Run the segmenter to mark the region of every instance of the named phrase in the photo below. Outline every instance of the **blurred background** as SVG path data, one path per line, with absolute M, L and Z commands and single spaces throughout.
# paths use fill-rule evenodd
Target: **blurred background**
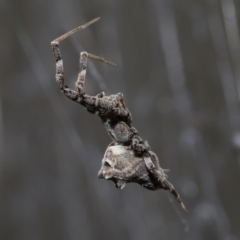
M 77 239 L 90 240 L 123 239 L 130 240 L 163 239 L 176 240 L 209 239 L 232 240 L 240 239 L 240 104 L 240 0 L 121 0 L 116 1 L 102 0 L 63 0 L 33 1 L 0 0 L 0 7 L 0 155 L 0 240 L 40 240 L 44 239 L 73 240 Z M 129 184 L 122 190 L 116 189 L 112 182 L 96 178 L 104 152 L 110 140 L 99 119 L 86 111 L 83 107 L 67 99 L 59 90 L 55 81 L 55 63 L 49 43 L 64 33 L 99 16 L 101 20 L 62 42 L 60 46 L 64 63 L 66 84 L 73 88 L 77 78 L 80 52 L 85 51 L 101 56 L 120 65 L 116 68 L 89 60 L 86 88 L 86 92 L 93 95 L 105 90 L 107 94 L 122 92 L 133 117 L 133 125 L 149 143 L 158 156 L 162 167 L 170 170 L 169 178 L 181 195 L 190 213 L 187 217 L 174 198 L 166 190 L 149 191 L 136 184 Z

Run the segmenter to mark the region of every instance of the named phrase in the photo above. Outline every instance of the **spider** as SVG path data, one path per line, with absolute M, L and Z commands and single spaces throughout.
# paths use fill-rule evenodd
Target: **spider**
M 108 133 L 112 140 L 112 143 L 108 146 L 116 146 L 118 145 L 127 147 L 127 149 L 132 149 L 138 156 L 142 157 L 148 170 L 151 174 L 153 178 L 160 182 L 164 189 L 170 190 L 175 196 L 180 203 L 184 211 L 188 213 L 179 195 L 173 186 L 167 179 L 167 175 L 162 171 L 160 173 L 159 169 L 153 162 L 150 155 L 150 147 L 147 141 L 143 141 L 138 132 L 132 125 L 132 116 L 125 103 L 123 98 L 123 94 L 119 93 L 107 96 L 103 91 L 95 96 L 91 96 L 85 93 L 84 88 L 88 58 L 100 61 L 115 67 L 117 67 L 117 65 L 101 57 L 85 52 L 86 51 L 80 53 L 80 70 L 75 86 L 75 90 L 70 89 L 64 82 L 64 73 L 63 62 L 60 51 L 59 43 L 76 32 L 85 28 L 99 20 L 101 18 L 96 18 L 91 21 L 68 32 L 51 42 L 52 51 L 56 62 L 56 76 L 55 74 L 56 81 L 61 91 L 70 99 L 84 106 L 89 112 L 99 116 Z

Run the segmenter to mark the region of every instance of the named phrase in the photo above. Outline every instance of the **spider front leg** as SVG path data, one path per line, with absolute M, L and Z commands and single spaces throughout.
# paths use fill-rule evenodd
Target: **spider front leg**
M 63 60 L 62 60 L 58 41 L 54 40 L 51 44 L 54 57 L 55 57 L 56 63 L 56 73 L 55 78 L 58 85 L 62 92 L 69 98 L 74 101 L 80 102 L 81 100 L 79 95 L 78 92 L 75 91 L 70 89 L 69 87 L 64 84 L 64 75 Z
M 116 64 L 109 61 L 101 57 L 97 56 L 94 55 L 86 52 L 81 52 L 80 55 L 80 70 L 77 81 L 76 82 L 75 86 L 77 91 L 78 91 L 79 95 L 83 95 L 85 93 L 84 91 L 84 87 L 87 70 L 87 62 L 88 58 L 89 58 L 103 62 L 115 67 L 117 67 L 117 65 Z M 101 98 L 105 96 L 105 95 L 104 91 L 96 96 L 97 98 Z
M 101 57 L 85 52 L 81 52 L 80 55 L 80 71 L 78 75 L 78 78 L 75 84 L 75 86 L 76 90 L 81 98 L 81 100 L 80 104 L 86 107 L 88 111 L 95 114 L 100 116 L 102 118 L 104 115 L 106 118 L 106 114 L 110 112 L 114 115 L 119 117 L 126 118 L 129 120 L 131 114 L 127 110 L 122 107 L 121 103 L 123 97 L 121 93 L 120 93 L 113 95 L 108 96 L 103 92 L 100 93 L 95 96 L 91 96 L 85 93 L 84 86 L 85 88 L 85 82 L 87 70 L 87 64 L 88 58 L 89 58 L 103 62 L 112 66 L 117 67 L 117 65 Z
M 81 94 L 79 94 L 80 92 L 78 87 L 77 90 L 79 91 L 75 91 L 69 88 L 64 83 L 64 71 L 63 62 L 60 51 L 59 44 L 62 41 L 74 33 L 87 27 L 100 19 L 101 18 L 96 18 L 89 22 L 70 31 L 56 39 L 51 42 L 52 50 L 56 63 L 56 76 L 55 76 L 57 84 L 62 91 L 67 97 L 76 102 L 81 103 L 82 99 L 83 87 L 86 73 L 86 69 L 87 65 L 84 63 L 87 63 L 86 57 L 90 58 L 104 62 L 111 65 L 115 66 L 117 65 L 108 61 L 103 58 L 84 52 L 81 54 L 83 55 L 82 68 L 81 67 L 81 61 L 80 64 L 80 72 L 81 76 L 79 77 L 81 81 L 80 82 Z
M 74 29 L 67 33 L 56 39 L 51 42 L 52 50 L 56 63 L 56 77 L 55 75 L 56 81 L 59 87 L 66 96 L 72 100 L 79 102 L 81 101 L 81 99 L 77 92 L 68 88 L 64 83 L 64 71 L 63 62 L 60 51 L 59 44 L 62 41 L 68 37 L 76 32 L 85 28 L 95 22 L 99 20 L 99 18 L 97 18 L 81 26 Z

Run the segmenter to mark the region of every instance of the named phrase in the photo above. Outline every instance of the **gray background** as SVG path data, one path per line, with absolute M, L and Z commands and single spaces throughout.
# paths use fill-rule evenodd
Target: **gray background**
M 240 1 L 236 0 L 99 0 L 68 0 L 28 1 L 0 0 L 0 11 L 0 163 L 0 240 L 25 240 L 56 239 L 60 240 L 121 239 L 133 240 L 160 239 L 214 239 L 233 240 L 240 239 L 240 173 L 240 115 L 238 87 L 240 83 Z M 151 192 L 135 184 L 128 184 L 124 190 L 117 190 L 112 182 L 97 179 L 97 175 L 104 152 L 110 140 L 98 118 L 88 113 L 79 105 L 69 100 L 61 94 L 55 82 L 55 64 L 49 42 L 66 32 L 99 16 L 102 20 L 61 43 L 67 85 L 74 87 L 78 72 L 79 52 L 84 50 L 106 58 L 118 64 L 118 69 L 93 61 L 89 62 L 86 91 L 92 95 L 104 90 L 107 94 L 122 92 L 133 115 L 133 124 L 156 152 L 163 167 L 170 169 L 169 178 L 181 195 L 190 212 L 189 216 L 184 215 L 179 205 L 168 192 L 162 190 Z

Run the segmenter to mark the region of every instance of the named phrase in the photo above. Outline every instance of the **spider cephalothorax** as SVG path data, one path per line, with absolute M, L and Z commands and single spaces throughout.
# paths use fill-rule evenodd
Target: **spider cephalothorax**
M 108 96 L 103 92 L 95 96 L 91 96 L 85 93 L 84 88 L 87 66 L 87 62 L 88 58 L 94 59 L 116 67 L 117 65 L 105 59 L 86 52 L 80 52 L 80 71 L 75 86 L 75 90 L 68 88 L 64 83 L 64 73 L 63 62 L 60 51 L 59 43 L 69 36 L 82 29 L 99 20 L 99 17 L 65 34 L 51 42 L 52 49 L 56 62 L 56 82 L 63 93 L 72 100 L 84 106 L 90 112 L 99 116 L 113 142 L 112 142 L 109 147 L 114 146 L 111 150 L 115 149 L 115 154 L 117 144 L 122 154 L 125 152 L 125 156 L 131 157 L 133 153 L 138 156 L 138 159 L 142 159 L 139 166 L 142 168 L 144 162 L 145 171 L 139 172 L 137 179 L 139 181 L 141 174 L 148 173 L 147 177 L 154 179 L 143 184 L 144 188 L 149 184 L 153 186 L 148 188 L 152 189 L 162 188 L 170 190 L 177 198 L 180 202 L 185 212 L 187 211 L 172 184 L 169 183 L 166 179 L 166 174 L 164 174 L 159 165 L 156 155 L 150 151 L 150 147 L 146 141 L 143 141 L 138 132 L 132 125 L 132 119 L 131 114 L 124 102 L 123 95 L 120 93 Z M 121 180 L 116 177 L 112 179 L 116 182 L 116 186 L 123 186 L 123 181 L 120 185 Z M 133 171 L 135 169 L 134 164 L 130 167 Z M 124 174 L 124 169 L 121 174 Z M 129 163 L 133 163 L 130 160 Z

